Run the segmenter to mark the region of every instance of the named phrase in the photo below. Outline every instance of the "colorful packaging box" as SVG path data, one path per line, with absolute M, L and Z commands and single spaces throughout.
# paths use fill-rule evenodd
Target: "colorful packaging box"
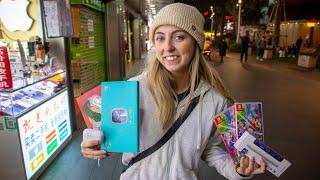
M 101 120 L 101 130 L 103 131 L 105 138 L 100 148 L 109 152 L 139 152 L 139 98 L 138 81 L 114 81 L 112 82 L 103 82 L 101 85 L 102 104 L 101 105 L 102 109 Z
M 234 161 L 236 164 L 238 161 L 238 155 L 237 151 L 234 146 L 234 142 L 235 143 L 237 139 L 236 130 L 236 121 L 234 115 L 234 110 L 233 106 L 231 107 L 230 107 L 226 110 L 214 118 L 214 122 L 216 126 L 220 133 L 221 138 L 225 145 L 228 152 L 230 156 Z
M 242 135 L 246 131 L 248 132 L 258 140 L 262 142 L 264 141 L 263 117 L 262 108 L 262 102 L 246 102 L 242 103 L 238 102 L 233 105 L 224 111 L 215 116 L 214 121 L 215 124 L 220 133 L 221 138 L 225 145 L 228 152 L 230 156 L 234 161 L 235 164 L 239 163 L 239 152 L 235 149 L 234 145 L 236 142 Z
M 234 104 L 235 112 L 235 116 L 237 123 L 236 129 L 238 140 L 244 132 L 247 131 L 258 140 L 262 142 L 264 141 L 263 117 L 262 108 L 262 103 L 258 102 L 249 102 L 245 103 L 236 103 Z

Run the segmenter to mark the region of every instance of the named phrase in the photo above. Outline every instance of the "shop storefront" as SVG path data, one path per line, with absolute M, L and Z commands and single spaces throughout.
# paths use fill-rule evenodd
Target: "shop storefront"
M 146 51 L 146 46 L 145 42 L 146 38 L 144 33 L 146 25 L 141 14 L 139 13 L 144 11 L 139 11 L 126 1 L 122 0 L 116 0 L 106 3 L 106 20 L 107 24 L 106 26 L 108 50 L 108 65 L 109 69 L 108 74 L 108 80 L 121 80 L 125 79 L 127 73 L 130 69 L 132 64 L 136 60 L 140 60 L 142 55 Z M 140 3 L 140 2 L 135 5 L 137 6 Z
M 68 58 L 68 44 L 66 38 L 72 36 L 70 4 L 66 1 L 58 1 L 22 0 L 18 1 L 2 0 L 0 3 L 0 145 L 1 143 L 0 154 L 1 167 L 0 179 L 36 179 L 40 174 L 66 145 L 72 137 L 73 119 L 72 90 L 69 70 L 70 66 Z
M 296 21 L 292 20 L 290 21 L 285 21 L 281 22 L 280 29 L 280 47 L 286 47 L 290 45 L 295 44 L 300 35 L 302 37 L 303 43 L 301 47 L 301 51 L 302 50 L 309 48 L 318 48 L 320 45 L 320 21 L 312 20 L 298 20 Z
M 91 89 L 102 82 L 108 79 L 107 73 L 108 74 L 106 50 L 106 45 L 105 16 L 105 5 L 99 1 L 86 1 L 72 0 L 72 14 L 73 30 L 74 34 L 71 40 L 72 70 L 74 92 L 75 98 L 82 94 Z

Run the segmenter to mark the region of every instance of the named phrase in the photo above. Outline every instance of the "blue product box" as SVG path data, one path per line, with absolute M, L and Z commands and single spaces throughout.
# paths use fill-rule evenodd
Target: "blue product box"
M 101 101 L 101 129 L 103 132 L 105 137 L 100 148 L 108 152 L 139 152 L 139 98 L 138 81 L 114 81 L 112 82 L 102 82 L 101 85 Z

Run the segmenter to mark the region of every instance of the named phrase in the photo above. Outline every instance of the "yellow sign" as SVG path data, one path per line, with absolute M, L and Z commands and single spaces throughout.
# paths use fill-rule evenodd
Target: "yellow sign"
M 307 26 L 310 27 L 315 27 L 315 24 L 317 23 L 313 22 L 307 22 Z
M 42 164 L 43 160 L 45 159 L 45 155 L 43 151 L 42 153 L 35 158 L 31 163 L 32 171 L 34 171 L 38 166 Z

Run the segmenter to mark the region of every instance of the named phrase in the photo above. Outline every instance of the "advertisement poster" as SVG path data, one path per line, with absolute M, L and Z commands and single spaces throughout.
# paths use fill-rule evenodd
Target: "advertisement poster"
M 94 30 L 94 21 L 92 19 L 88 19 L 87 23 L 88 27 L 88 32 L 93 32 Z
M 44 0 L 43 3 L 45 18 L 45 25 L 48 36 L 49 37 L 71 37 L 73 33 L 71 18 L 71 14 L 70 5 L 69 1 L 65 1 L 65 0 L 60 1 Z
M 12 87 L 12 79 L 10 65 L 9 59 L 8 52 L 6 47 L 0 47 L 0 89 L 11 89 Z
M 18 125 L 23 156 L 26 173 L 28 180 L 36 172 L 61 145 L 71 134 L 70 119 L 69 105 L 68 100 L 68 94 L 66 90 L 60 94 L 29 112 L 17 118 Z
M 82 95 L 76 98 L 77 103 L 79 107 L 84 120 L 86 125 L 88 128 L 92 128 L 93 124 L 96 123 L 98 127 L 100 125 L 101 117 L 101 85 L 99 85 L 94 88 L 88 91 Z
M 90 48 L 94 48 L 95 46 L 94 36 L 89 36 L 88 39 L 88 47 Z

